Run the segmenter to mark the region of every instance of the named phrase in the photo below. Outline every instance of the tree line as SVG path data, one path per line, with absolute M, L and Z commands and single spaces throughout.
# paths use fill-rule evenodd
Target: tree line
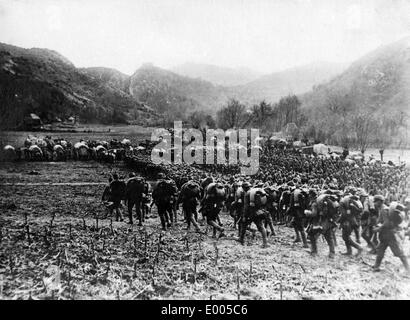
M 192 127 L 200 129 L 211 128 L 232 129 L 247 128 L 259 128 L 261 132 L 268 135 L 274 132 L 283 132 L 288 139 L 295 140 L 310 141 L 314 143 L 325 143 L 340 146 L 349 149 L 357 149 L 363 152 L 371 146 L 382 150 L 388 147 L 408 147 L 407 126 L 408 116 L 404 111 L 389 109 L 389 112 L 385 112 L 378 106 L 371 106 L 363 104 L 357 105 L 353 98 L 336 92 L 330 92 L 323 103 L 315 108 L 304 108 L 299 98 L 295 95 L 289 95 L 280 99 L 277 103 L 269 103 L 265 101 L 249 106 L 235 99 L 231 99 L 217 112 L 215 117 L 202 111 L 196 111 L 187 116 L 186 122 Z

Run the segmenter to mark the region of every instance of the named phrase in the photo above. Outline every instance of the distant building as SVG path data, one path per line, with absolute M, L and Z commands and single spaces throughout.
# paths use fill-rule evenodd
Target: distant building
M 25 117 L 24 120 L 24 124 L 25 128 L 29 130 L 34 129 L 40 129 L 43 123 L 42 122 L 39 116 L 33 113 L 31 113 Z
M 67 120 L 68 123 L 73 125 L 78 124 L 79 124 L 79 117 L 77 116 L 70 116 Z

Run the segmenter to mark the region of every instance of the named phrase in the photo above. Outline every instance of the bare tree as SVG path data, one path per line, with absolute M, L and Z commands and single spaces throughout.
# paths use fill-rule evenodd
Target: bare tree
M 301 119 L 303 119 L 301 109 L 301 103 L 298 98 L 294 95 L 290 95 L 280 99 L 280 100 L 272 109 L 271 115 L 272 123 L 272 128 L 270 128 L 274 131 L 280 131 L 289 123 L 294 123 L 297 125 L 301 125 Z
M 294 123 L 288 123 L 286 126 L 285 130 L 285 134 L 286 134 L 288 140 L 292 140 L 292 141 L 296 140 L 298 136 L 299 130 L 296 124 Z
M 391 112 L 387 114 L 378 114 L 376 121 L 377 125 L 375 132 L 373 144 L 378 147 L 381 157 L 382 162 L 383 160 L 383 155 L 384 151 L 388 146 L 392 144 L 394 139 L 399 133 L 401 128 L 405 127 L 407 119 L 405 113 L 399 111 L 397 112 Z
M 189 115 L 188 120 L 192 126 L 192 127 L 196 129 L 213 128 L 215 127 L 215 122 L 211 115 L 208 114 L 202 111 L 195 111 Z
M 251 115 L 252 123 L 261 129 L 272 115 L 272 106 L 265 101 L 263 100 L 258 104 L 253 106 L 252 112 Z
M 373 137 L 377 129 L 377 122 L 374 116 L 372 111 L 362 107 L 362 109 L 350 115 L 350 120 L 351 126 L 350 126 L 355 135 L 355 142 L 358 148 L 359 148 L 363 154 L 370 145 Z
M 218 111 L 217 116 L 217 121 L 218 127 L 224 129 L 224 130 L 228 129 L 233 128 L 233 129 L 241 127 L 243 125 L 246 118 L 246 107 L 238 101 L 234 99 L 232 99 L 228 102 L 227 106 Z

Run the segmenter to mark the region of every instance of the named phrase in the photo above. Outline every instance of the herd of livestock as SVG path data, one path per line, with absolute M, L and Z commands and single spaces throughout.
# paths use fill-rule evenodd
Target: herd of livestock
M 5 160 L 14 161 L 56 161 L 79 160 L 83 161 L 90 160 L 95 160 L 104 162 L 113 163 L 117 160 L 124 160 L 127 153 L 133 153 L 134 149 L 145 150 L 144 146 L 132 147 L 130 139 L 124 139 L 121 141 L 114 139 L 108 142 L 107 141 L 83 140 L 73 143 L 64 139 L 53 139 L 48 136 L 44 138 L 38 138 L 30 135 L 24 142 L 22 147 L 15 147 L 7 144 L 3 149 L 3 153 Z

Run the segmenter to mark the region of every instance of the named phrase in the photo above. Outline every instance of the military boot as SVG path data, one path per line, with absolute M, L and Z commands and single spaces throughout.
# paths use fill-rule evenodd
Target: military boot
M 295 229 L 296 239 L 295 237 L 294 243 L 302 242 L 301 241 L 301 239 L 299 231 Z
M 309 246 L 307 242 L 306 235 L 305 231 L 303 230 L 301 231 L 300 232 L 303 244 L 303 248 L 309 248 Z
M 327 242 L 328 242 L 329 250 L 329 258 L 333 259 L 335 256 L 335 245 L 333 241 L 334 240 L 332 235 L 325 237 Z
M 313 237 L 311 237 L 311 255 L 317 255 L 317 240 Z
M 346 249 L 348 250 L 344 253 L 342 253 L 343 255 L 350 256 L 352 255 L 352 246 L 351 248 L 350 244 L 346 244 Z
M 163 232 L 164 231 L 166 231 L 166 227 L 165 218 L 162 216 L 160 216 L 160 219 Z
M 383 257 L 381 256 L 377 256 L 376 259 L 375 263 L 373 267 L 373 270 L 376 272 L 380 271 L 380 267 Z

